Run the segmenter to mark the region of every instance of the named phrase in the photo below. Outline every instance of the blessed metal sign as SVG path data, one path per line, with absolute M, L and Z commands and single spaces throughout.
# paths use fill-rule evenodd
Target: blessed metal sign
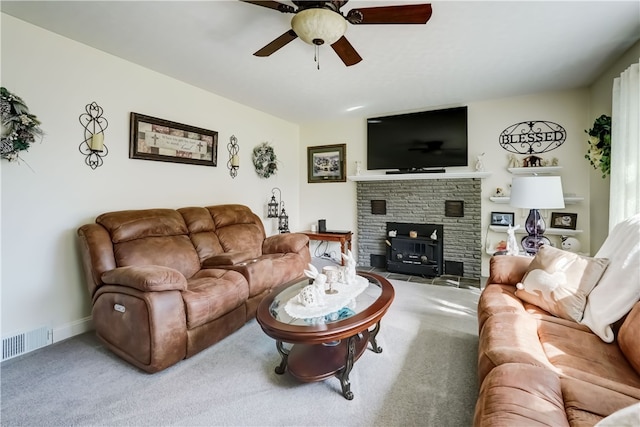
M 514 124 L 502 131 L 499 137 L 499 143 L 501 147 L 510 152 L 518 154 L 538 154 L 550 151 L 557 148 L 565 142 L 566 138 L 566 130 L 560 125 L 556 123 L 548 121 L 528 121 Z

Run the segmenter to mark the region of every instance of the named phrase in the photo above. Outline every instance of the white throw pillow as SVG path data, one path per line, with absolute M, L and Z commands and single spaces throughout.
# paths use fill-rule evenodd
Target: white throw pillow
M 584 310 L 588 295 L 597 284 L 607 267 L 609 260 L 601 258 L 591 258 L 545 245 L 541 247 L 528 268 L 521 282 L 517 284 L 516 296 L 523 300 L 535 305 L 559 317 L 577 322 L 582 319 Z
M 603 275 L 598 284 L 588 296 L 583 318 L 581 322 L 587 326 L 605 342 L 613 342 L 614 336 L 611 325 L 619 320 L 630 311 L 634 304 L 640 300 L 640 214 L 636 214 L 615 226 L 595 256 L 610 258 L 610 264 L 607 270 Z
M 637 427 L 640 423 L 640 403 L 637 403 L 615 412 L 599 421 L 594 427 Z

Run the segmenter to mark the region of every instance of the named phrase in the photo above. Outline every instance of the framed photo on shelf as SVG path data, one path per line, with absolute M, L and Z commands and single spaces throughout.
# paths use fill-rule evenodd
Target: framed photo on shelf
M 178 123 L 132 112 L 130 118 L 130 143 L 129 158 L 202 165 L 209 166 L 217 166 L 217 154 L 218 132 Z
M 346 173 L 345 169 L 346 161 L 346 144 L 338 144 L 334 145 L 327 145 L 323 146 L 307 147 L 308 179 L 308 183 L 337 182 L 346 182 Z
M 551 214 L 550 227 L 552 228 L 567 229 L 576 230 L 577 220 L 577 213 L 552 212 Z
M 512 212 L 491 212 L 491 220 L 490 225 L 497 226 L 505 226 L 514 225 L 514 220 L 515 214 Z

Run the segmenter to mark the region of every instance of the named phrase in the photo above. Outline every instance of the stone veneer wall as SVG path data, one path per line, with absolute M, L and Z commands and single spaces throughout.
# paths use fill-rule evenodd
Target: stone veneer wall
M 382 181 L 357 181 L 358 249 L 358 265 L 370 266 L 370 254 L 385 255 L 386 222 L 434 223 L 444 225 L 444 261 L 464 262 L 464 278 L 481 278 L 481 180 L 476 178 L 464 178 L 462 179 L 442 179 Z M 464 200 L 464 217 L 445 217 L 445 204 L 447 200 Z M 386 215 L 371 213 L 371 200 L 386 200 Z

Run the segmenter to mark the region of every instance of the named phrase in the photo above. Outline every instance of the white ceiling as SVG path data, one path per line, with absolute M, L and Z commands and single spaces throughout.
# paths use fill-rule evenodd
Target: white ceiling
M 292 15 L 238 1 L 4 1 L 0 2 L 2 12 L 238 102 L 293 122 L 381 115 L 462 104 L 473 101 L 576 88 L 588 86 L 610 64 L 640 38 L 640 1 L 588 1 L 497 1 L 444 1 L 432 2 L 433 14 L 427 25 L 349 25 L 345 35 L 364 60 L 347 68 L 328 45 L 320 49 L 320 71 L 314 61 L 314 48 L 297 39 L 267 58 L 254 57 L 253 53 L 289 29 Z M 412 3 L 408 1 L 351 1 L 340 9 L 345 14 L 354 8 Z

